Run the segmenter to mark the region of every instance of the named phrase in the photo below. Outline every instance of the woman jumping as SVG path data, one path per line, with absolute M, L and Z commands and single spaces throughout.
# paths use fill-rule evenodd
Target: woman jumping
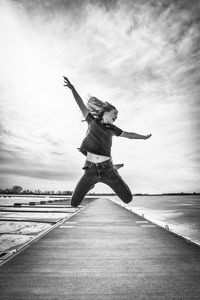
M 124 165 L 116 165 L 116 169 L 112 163 L 111 153 L 112 139 L 113 135 L 133 139 L 146 139 L 150 138 L 151 134 L 147 135 L 142 135 L 130 132 L 127 132 L 122 130 L 113 124 L 117 118 L 118 112 L 114 106 L 107 102 L 103 102 L 94 97 L 90 97 L 86 106 L 74 87 L 70 82 L 68 78 L 64 76 L 64 84 L 71 90 L 76 101 L 84 117 L 88 124 L 88 129 L 87 134 L 82 143 L 79 149 L 86 157 L 86 161 L 83 168 L 84 172 L 75 189 L 71 198 L 71 206 L 76 207 L 80 204 L 87 193 L 96 183 L 101 182 L 110 186 L 123 202 L 128 203 L 132 200 L 132 194 L 129 188 L 118 173 L 117 168 Z

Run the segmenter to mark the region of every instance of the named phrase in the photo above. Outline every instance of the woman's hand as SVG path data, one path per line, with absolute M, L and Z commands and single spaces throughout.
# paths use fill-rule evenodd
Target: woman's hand
M 150 138 L 152 135 L 153 134 L 148 134 L 150 135 L 145 135 L 144 138 L 145 140 Z
M 73 86 L 67 77 L 63 76 L 64 80 L 64 84 L 65 82 L 64 86 L 66 86 L 71 89 L 73 88 Z

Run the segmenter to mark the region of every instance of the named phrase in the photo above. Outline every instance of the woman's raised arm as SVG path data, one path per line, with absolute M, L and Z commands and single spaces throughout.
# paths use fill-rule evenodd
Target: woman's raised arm
M 87 115 L 88 115 L 89 111 L 83 101 L 79 94 L 78 94 L 76 90 L 67 77 L 63 76 L 64 78 L 64 84 L 65 82 L 64 86 L 67 86 L 70 90 L 71 88 L 71 90 L 76 101 L 85 119 L 86 119 Z

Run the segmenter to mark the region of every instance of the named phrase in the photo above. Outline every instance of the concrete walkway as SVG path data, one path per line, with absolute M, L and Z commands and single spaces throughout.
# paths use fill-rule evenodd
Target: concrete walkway
M 0 268 L 0 299 L 23 300 L 35 299 L 46 300 L 75 299 L 95 300 L 102 299 L 108 300 L 161 299 L 200 299 L 200 248 L 162 229 L 155 226 L 138 216 L 107 199 L 97 199 L 79 213 L 74 216 L 61 226 L 54 230 L 22 252 Z

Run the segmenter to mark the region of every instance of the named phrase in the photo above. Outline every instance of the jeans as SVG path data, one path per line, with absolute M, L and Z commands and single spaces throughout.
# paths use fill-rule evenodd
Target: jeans
M 83 168 L 84 169 L 84 173 L 77 184 L 75 189 L 71 198 L 71 206 L 76 207 L 81 203 L 84 197 L 87 193 L 96 183 L 101 182 L 106 184 L 112 188 L 117 195 L 123 202 L 128 203 L 132 201 L 132 195 L 130 190 L 126 183 L 122 179 L 118 172 L 114 167 L 111 159 L 101 163 L 94 163 L 87 161 L 86 162 Z

